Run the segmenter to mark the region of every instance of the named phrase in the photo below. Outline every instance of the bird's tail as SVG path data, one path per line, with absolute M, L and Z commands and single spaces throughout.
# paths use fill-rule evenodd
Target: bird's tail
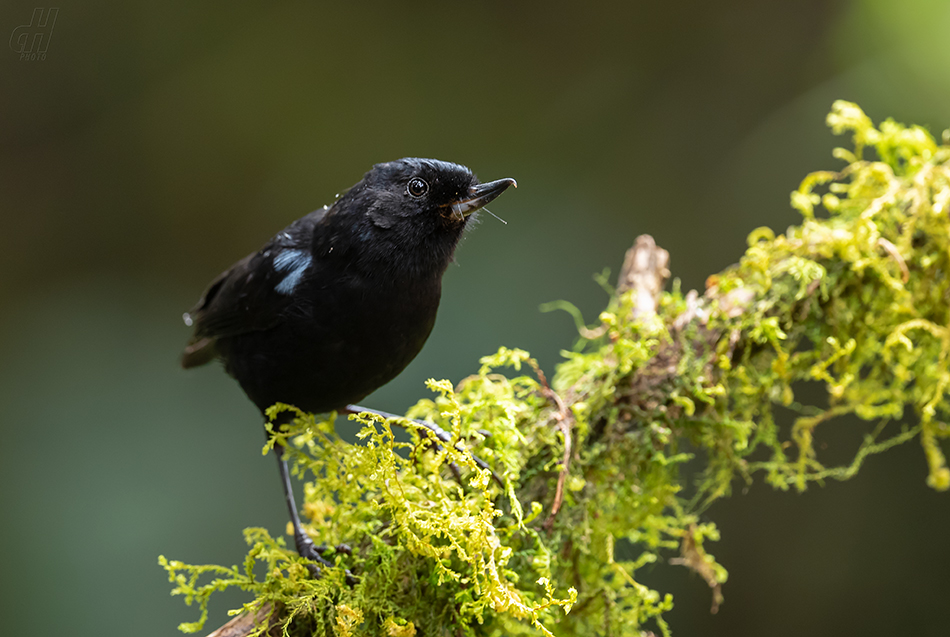
M 187 369 L 207 364 L 217 356 L 216 343 L 216 339 L 210 337 L 206 337 L 190 342 L 186 347 L 181 358 L 181 364 L 183 368 Z

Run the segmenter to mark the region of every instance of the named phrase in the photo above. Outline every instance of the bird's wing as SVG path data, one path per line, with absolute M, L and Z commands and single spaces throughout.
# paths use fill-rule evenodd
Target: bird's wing
M 294 303 L 294 290 L 315 266 L 310 250 L 312 235 L 315 225 L 323 215 L 312 214 L 299 220 L 274 237 L 259 251 L 249 255 L 215 278 L 203 294 L 196 306 L 184 316 L 185 322 L 196 329 L 183 355 L 182 363 L 186 368 L 206 363 L 216 356 L 214 347 L 217 339 L 255 331 L 267 330 L 278 325 Z

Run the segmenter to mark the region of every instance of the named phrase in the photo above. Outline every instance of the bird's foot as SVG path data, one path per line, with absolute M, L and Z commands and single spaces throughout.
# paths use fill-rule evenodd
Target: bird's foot
M 429 430 L 442 443 L 447 444 L 451 442 L 451 436 L 443 429 L 434 423 L 415 420 L 411 421 Z M 472 458 L 478 467 L 489 471 L 494 481 L 500 486 L 504 486 L 502 480 L 492 471 L 490 466 L 484 461 L 478 457 L 473 455 Z M 458 467 L 455 463 L 451 463 L 450 468 L 458 481 L 460 481 L 460 473 Z M 486 437 L 491 435 L 487 432 L 482 432 L 481 430 L 478 432 Z M 435 444 L 437 452 L 440 445 Z
M 317 579 L 323 575 L 319 565 L 329 567 L 334 567 L 335 565 L 326 559 L 323 554 L 331 549 L 325 545 L 316 545 L 309 536 L 302 532 L 295 535 L 295 544 L 299 555 L 318 564 L 308 563 L 307 567 L 313 577 Z M 346 585 L 353 586 L 359 581 L 347 568 L 345 572 Z M 352 554 L 351 548 L 345 544 L 340 544 L 333 548 L 334 551 L 348 555 Z
M 439 442 L 432 441 L 436 451 L 441 448 L 439 443 L 450 444 L 452 439 L 450 434 L 435 423 L 413 419 L 407 419 L 430 432 Z M 340 412 L 347 414 L 357 414 L 363 412 L 371 413 L 389 419 L 404 418 L 390 413 L 367 408 L 357 405 L 348 405 Z M 472 457 L 478 467 L 489 471 L 493 480 L 500 486 L 504 487 L 503 481 L 493 472 L 488 464 L 476 456 Z M 457 481 L 461 482 L 461 475 L 458 466 L 454 463 L 450 463 L 449 467 Z M 479 430 L 480 434 L 486 437 L 490 437 L 490 432 Z

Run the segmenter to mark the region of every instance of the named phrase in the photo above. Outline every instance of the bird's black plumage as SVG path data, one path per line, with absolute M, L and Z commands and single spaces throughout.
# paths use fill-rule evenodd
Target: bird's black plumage
M 181 360 L 186 369 L 219 358 L 261 411 L 277 402 L 289 403 L 309 412 L 326 412 L 358 401 L 396 376 L 420 351 L 434 324 L 441 291 L 441 280 L 471 214 L 514 182 L 506 179 L 481 186 L 472 172 L 463 166 L 435 160 L 408 158 L 377 165 L 331 206 L 306 215 L 272 238 L 261 250 L 244 258 L 214 280 L 185 321 L 194 324 L 195 333 Z
M 332 205 L 308 214 L 281 231 L 256 252 L 238 262 L 216 278 L 184 319 L 195 331 L 184 352 L 181 364 L 187 369 L 219 358 L 262 413 L 275 402 L 288 403 L 310 413 L 357 409 L 350 406 L 395 377 L 421 350 L 434 324 L 441 293 L 441 280 L 472 213 L 516 183 L 511 178 L 481 184 L 467 167 L 431 159 L 407 158 L 377 165 Z M 284 489 L 300 554 L 325 564 L 317 548 L 301 529 L 291 491 L 286 463 L 279 458 Z

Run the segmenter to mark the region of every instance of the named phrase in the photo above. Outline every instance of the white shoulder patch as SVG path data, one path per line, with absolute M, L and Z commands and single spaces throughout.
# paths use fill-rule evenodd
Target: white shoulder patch
M 281 294 L 288 295 L 292 294 L 312 260 L 312 256 L 304 250 L 287 250 L 279 253 L 274 257 L 274 267 L 277 272 L 285 272 L 287 273 L 283 280 L 275 287 L 275 291 Z

